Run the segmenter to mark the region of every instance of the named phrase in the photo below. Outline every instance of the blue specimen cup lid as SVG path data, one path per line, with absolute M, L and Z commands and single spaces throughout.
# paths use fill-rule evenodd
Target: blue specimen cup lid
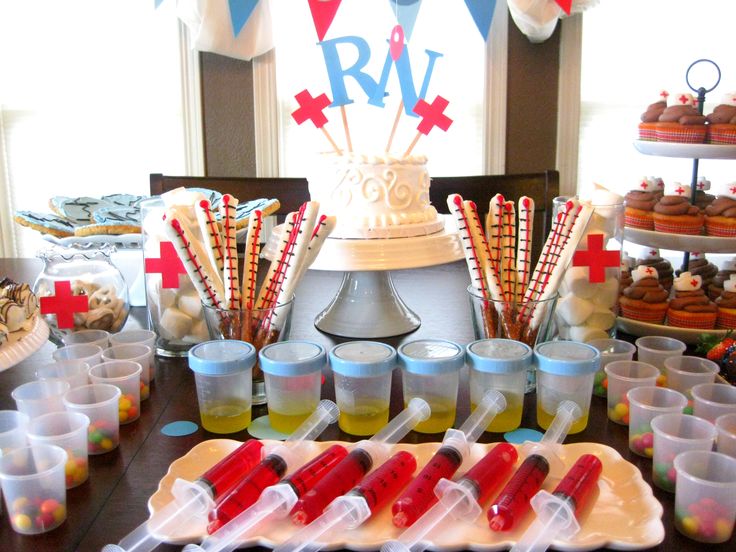
M 390 345 L 378 342 L 368 341 L 353 341 L 337 345 L 330 350 L 329 355 L 330 363 L 333 371 L 345 376 L 356 377 L 376 376 L 391 372 L 395 366 L 397 354 L 395 349 Z
M 234 340 L 213 340 L 198 344 L 191 348 L 188 353 L 189 367 L 195 372 L 207 375 L 223 375 L 251 369 L 256 363 L 256 351 L 253 345 L 244 341 Z
M 406 371 L 414 374 L 431 375 L 447 374 L 460 370 L 464 364 L 464 349 L 459 345 L 450 341 L 435 339 L 423 339 L 405 343 L 398 348 L 398 356 L 401 364 Z
M 533 351 L 538 369 L 551 374 L 567 376 L 585 375 L 596 372 L 600 366 L 600 351 L 591 345 L 584 343 L 569 341 L 555 341 L 538 344 Z
M 260 366 L 264 373 L 279 376 L 300 376 L 319 371 L 326 363 L 326 351 L 321 345 L 312 342 L 295 340 L 274 343 L 262 348 L 259 354 Z
M 533 354 L 531 347 L 519 341 L 499 338 L 489 338 L 475 341 L 467 345 L 467 356 L 469 365 L 474 369 L 481 372 L 501 374 L 518 372 L 526 369 L 532 364 Z

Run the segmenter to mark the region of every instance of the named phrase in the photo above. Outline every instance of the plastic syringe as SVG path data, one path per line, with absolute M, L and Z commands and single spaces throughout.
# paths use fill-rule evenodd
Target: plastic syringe
M 393 445 L 399 441 L 420 422 L 426 420 L 431 412 L 429 405 L 424 399 L 414 397 L 409 403 L 406 408 L 395 417 L 370 439 L 358 442 L 351 452 L 325 477 L 303 496 L 299 499 L 291 513 L 291 519 L 296 524 L 305 525 L 316 519 L 335 498 L 346 493 L 352 488 L 376 465 L 383 463 L 387 457 Z
M 260 441 L 251 439 L 243 443 L 193 482 L 180 479 L 175 480 L 172 490 L 175 499 L 126 536 L 117 544 L 109 544 L 102 548 L 103 552 L 147 552 L 154 549 L 162 541 L 157 535 L 174 533 L 185 524 L 195 518 L 203 519 L 218 497 L 223 496 L 228 492 L 257 465 L 261 458 L 263 445 Z
M 439 501 L 411 526 L 403 532 L 397 540 L 390 541 L 383 545 L 380 552 L 421 552 L 431 544 L 423 539 L 439 524 L 449 516 L 454 519 L 459 519 L 472 524 L 482 512 L 482 505 L 488 497 L 509 475 L 518 457 L 516 449 L 513 445 L 506 443 L 499 443 L 456 482 L 445 479 L 441 479 L 435 488 Z
M 478 405 L 459 429 L 448 429 L 445 433 L 442 445 L 392 506 L 393 522 L 396 527 L 403 528 L 411 525 L 438 500 L 433 490 L 440 479 L 451 479 L 463 462 L 469 455 L 471 446 L 485 430 L 496 415 L 506 409 L 506 401 L 504 395 L 495 390 L 487 390 Z
M 551 494 L 543 490 L 539 491 L 530 501 L 538 518 L 532 523 L 517 543 L 511 548 L 511 552 L 545 552 L 556 537 L 570 538 L 579 532 L 580 526 L 576 516 L 597 485 L 602 469 L 602 462 L 593 454 L 584 454 L 577 460 Z
M 266 488 L 254 505 L 239 514 L 203 541 L 200 545 L 191 544 L 184 547 L 184 552 L 230 552 L 240 546 L 240 542 L 257 526 L 260 530 L 267 521 L 285 518 L 301 495 L 309 490 L 349 453 L 343 445 L 335 444 L 330 447 L 277 484 Z
M 322 399 L 315 410 L 286 440 L 284 444 L 278 445 L 268 452 L 265 458 L 228 493 L 220 498 L 214 507 L 209 511 L 207 531 L 211 534 L 251 506 L 257 501 L 264 489 L 275 484 L 306 455 L 313 439 L 320 435 L 328 425 L 337 421 L 340 412 L 334 402 Z
M 407 451 L 400 451 L 367 476 L 355 487 L 346 494 L 335 499 L 319 517 L 293 535 L 290 539 L 275 548 L 273 552 L 316 552 L 324 546 L 324 540 L 336 532 L 353 529 L 359 526 L 391 500 L 409 481 L 417 466 L 415 457 Z
M 571 426 L 581 415 L 581 408 L 574 401 L 563 401 L 558 406 L 555 417 L 540 441 L 536 443 L 525 443 L 522 447 L 522 454 L 529 454 L 496 498 L 489 509 L 487 515 L 490 529 L 496 531 L 510 531 L 516 524 L 530 510 L 530 500 L 540 489 L 550 470 L 550 463 L 554 462 L 561 469 L 561 461 L 558 456 L 558 447 L 565 439 Z

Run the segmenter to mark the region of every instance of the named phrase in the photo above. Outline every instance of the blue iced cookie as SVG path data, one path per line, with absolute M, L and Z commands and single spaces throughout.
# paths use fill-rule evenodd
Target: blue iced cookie
M 140 211 L 139 207 L 127 207 L 118 206 L 114 207 L 103 207 L 96 210 L 92 215 L 93 223 L 77 227 L 75 231 L 75 236 L 86 236 L 102 234 L 112 234 L 116 235 L 141 232 Z
M 138 207 L 142 201 L 149 198 L 147 196 L 119 193 L 114 194 L 106 195 L 102 196 L 102 200 L 103 200 L 116 206 L 125 207 Z
M 30 211 L 16 211 L 14 221 L 23 226 L 31 228 L 40 232 L 58 237 L 68 237 L 74 235 L 75 226 L 67 219 L 58 215 L 50 213 L 42 213 Z

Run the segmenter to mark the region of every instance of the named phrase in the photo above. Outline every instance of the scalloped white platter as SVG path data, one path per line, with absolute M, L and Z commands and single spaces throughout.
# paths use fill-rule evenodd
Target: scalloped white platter
M 624 240 L 634 243 L 664 249 L 680 251 L 696 251 L 704 253 L 736 253 L 736 239 L 729 237 L 723 237 L 696 235 L 670 234 L 636 228 L 624 227 Z
M 603 471 L 598 483 L 598 492 L 584 508 L 580 517 L 582 529 L 572 540 L 555 540 L 552 545 L 555 549 L 569 551 L 590 550 L 607 546 L 621 550 L 634 550 L 651 548 L 664 540 L 664 527 L 661 520 L 663 508 L 653 495 L 651 487 L 644 481 L 639 470 L 610 447 L 595 443 L 576 443 L 562 446 L 561 456 L 564 466 L 557 472 L 551 472 L 542 487 L 551 492 L 579 456 L 588 453 L 598 456 L 603 464 Z M 482 552 L 508 549 L 518 540 L 535 516 L 530 512 L 513 532 L 495 534 L 487 527 L 486 504 L 483 513 L 475 523 L 446 522 L 429 537 L 433 539 L 433 549 L 442 551 L 467 550 Z M 240 445 L 238 441 L 226 439 L 214 439 L 197 444 L 184 456 L 174 461 L 147 504 L 152 515 L 172 500 L 171 487 L 177 476 L 192 481 Z M 391 524 L 390 507 L 386 506 L 383 510 L 356 529 L 344 531 L 325 543 L 324 550 L 346 549 L 361 551 L 379 550 L 383 543 L 399 536 L 402 531 Z M 289 538 L 298 528 L 287 519 L 263 524 L 258 528 L 258 533 L 247 537 L 240 545 L 274 547 Z M 166 543 L 181 544 L 200 542 L 206 535 L 205 522 L 191 523 L 184 534 L 160 535 Z M 416 455 L 419 471 L 439 447 L 440 443 L 398 444 L 393 451 L 406 450 Z M 457 473 L 461 474 L 486 454 L 495 444 L 474 444 L 469 457 Z M 313 447 L 315 456 L 336 442 L 316 442 Z
M 10 333 L 8 341 L 0 346 L 0 371 L 5 370 L 19 363 L 27 358 L 41 348 L 47 342 L 49 335 L 49 327 L 40 315 L 36 315 L 35 320 L 31 329 L 27 331 L 18 331 Z
M 736 159 L 736 145 L 707 144 L 663 142 L 640 140 L 634 140 L 634 147 L 640 152 L 644 154 L 671 157 L 687 158 L 710 159 Z
M 718 329 L 711 329 L 707 330 L 701 329 L 681 328 L 639 321 L 622 317 L 617 317 L 617 328 L 625 332 L 635 336 L 647 336 L 652 335 L 670 337 L 681 341 L 687 344 L 696 344 L 700 335 L 705 334 L 712 334 L 718 336 L 725 337 L 728 330 Z

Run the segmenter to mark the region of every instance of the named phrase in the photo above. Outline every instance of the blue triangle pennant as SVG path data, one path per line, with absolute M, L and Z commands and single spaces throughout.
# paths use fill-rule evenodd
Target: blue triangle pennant
M 411 36 L 413 30 L 422 1 L 423 0 L 388 0 L 392 10 L 396 15 L 397 21 L 402 28 L 405 36 L 408 41 Z
M 154 9 L 158 8 L 163 2 L 163 0 L 154 0 Z
M 234 35 L 236 38 L 247 22 L 256 6 L 259 0 L 228 0 L 230 14 Z
M 496 0 L 465 0 L 465 4 L 470 12 L 477 27 L 483 37 L 484 41 L 487 41 L 494 13 L 495 10 Z

